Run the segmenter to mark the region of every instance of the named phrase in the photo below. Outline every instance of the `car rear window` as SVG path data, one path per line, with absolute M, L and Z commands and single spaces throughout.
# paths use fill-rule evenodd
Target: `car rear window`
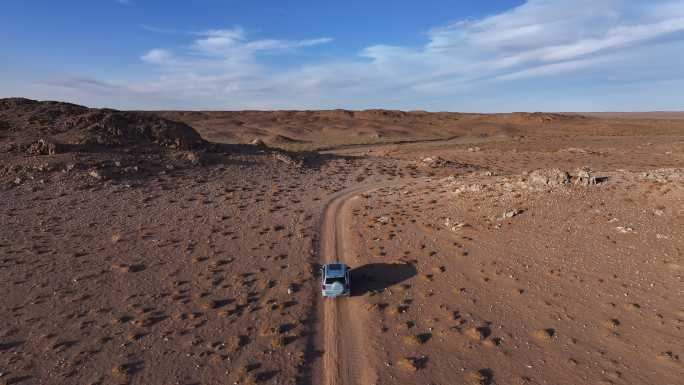
M 343 277 L 337 277 L 333 278 L 326 278 L 325 283 L 328 284 L 332 284 L 336 282 L 343 284 L 345 283 L 345 278 Z
M 343 269 L 342 264 L 329 264 L 328 267 L 329 270 L 341 270 Z

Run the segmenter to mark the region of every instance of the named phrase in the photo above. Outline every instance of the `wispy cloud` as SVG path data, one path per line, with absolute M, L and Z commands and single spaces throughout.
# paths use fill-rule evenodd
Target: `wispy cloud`
M 257 105 L 271 108 L 353 106 L 403 106 L 422 107 L 435 99 L 446 100 L 483 89 L 490 90 L 498 83 L 501 91 L 513 82 L 523 82 L 529 88 L 541 79 L 561 79 L 570 83 L 577 75 L 588 74 L 599 78 L 621 76 L 629 82 L 642 70 L 653 76 L 681 78 L 684 71 L 676 66 L 659 67 L 659 75 L 647 67 L 649 62 L 664 60 L 684 45 L 684 3 L 680 1 L 596 0 L 529 0 L 523 5 L 489 17 L 459 21 L 427 31 L 425 43 L 419 46 L 406 46 L 381 44 L 365 47 L 356 56 L 333 59 L 312 59 L 309 54 L 295 66 L 283 67 L 265 56 L 294 54 L 316 46 L 334 43 L 332 38 L 322 37 L 300 40 L 276 39 L 254 39 L 241 27 L 182 33 L 188 36 L 188 43 L 179 47 L 156 47 L 143 54 L 140 59 L 160 73 L 157 80 L 145 83 L 130 84 L 128 88 L 144 94 L 169 95 L 188 101 L 188 107 L 211 108 L 237 108 Z M 178 32 L 143 26 L 147 30 L 164 33 Z
M 111 83 L 87 77 L 71 77 L 62 79 L 45 81 L 44 85 L 59 87 L 70 89 L 85 89 L 97 92 L 110 93 L 125 90 L 123 87 L 115 85 Z
M 171 52 L 167 50 L 163 49 L 154 49 L 149 51 L 141 57 L 142 61 L 152 64 L 162 65 L 166 65 L 173 64 L 175 60 Z
M 303 47 L 307 47 L 332 42 L 332 38 L 320 38 L 296 41 L 288 40 L 269 39 L 255 40 L 248 40 L 245 31 L 239 27 L 231 29 L 212 30 L 196 33 L 201 37 L 194 42 L 193 47 L 198 54 L 218 56 L 226 58 L 232 55 L 245 56 L 251 55 L 258 52 L 279 51 L 284 51 Z
M 190 33 L 184 31 L 172 29 L 161 28 L 154 26 L 146 24 L 140 24 L 139 27 L 144 30 L 150 32 L 152 32 L 162 34 L 188 34 Z

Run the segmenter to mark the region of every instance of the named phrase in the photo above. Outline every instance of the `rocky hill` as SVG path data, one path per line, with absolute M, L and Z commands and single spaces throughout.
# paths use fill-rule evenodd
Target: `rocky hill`
M 204 140 L 195 130 L 186 124 L 162 118 L 154 114 L 141 112 L 128 112 L 109 109 L 91 109 L 73 104 L 58 102 L 41 102 L 27 99 L 13 98 L 11 99 L 0 99 L 0 141 L 11 144 L 16 148 L 26 149 L 40 140 L 57 145 L 116 147 L 120 146 L 137 147 L 155 146 L 167 148 L 184 149 L 196 148 L 204 144 Z

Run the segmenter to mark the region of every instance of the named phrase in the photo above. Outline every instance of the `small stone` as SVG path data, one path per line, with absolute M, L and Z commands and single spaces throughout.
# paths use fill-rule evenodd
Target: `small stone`
M 382 224 L 386 224 L 390 222 L 391 220 L 392 219 L 388 216 L 382 216 L 377 219 L 378 224 L 379 223 Z
M 525 211 L 521 209 L 510 209 L 512 210 L 508 210 L 503 213 L 501 219 L 505 219 L 512 218 L 523 213 Z

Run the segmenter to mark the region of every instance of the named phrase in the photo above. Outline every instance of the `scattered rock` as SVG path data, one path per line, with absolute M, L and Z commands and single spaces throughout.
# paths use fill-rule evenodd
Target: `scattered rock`
M 88 172 L 88 175 L 95 179 L 100 180 L 101 180 L 105 177 L 102 174 L 99 170 L 92 170 Z
M 255 146 L 262 147 L 266 147 L 266 145 L 264 141 L 260 139 L 256 138 L 257 139 L 253 139 L 249 144 Z
M 274 159 L 281 162 L 291 166 L 297 167 L 298 168 L 303 166 L 302 161 L 295 158 L 287 154 L 280 152 L 274 152 L 273 155 Z
M 529 174 L 529 183 L 535 187 L 542 187 L 540 188 L 549 187 L 561 187 L 566 185 L 570 183 L 571 179 L 569 173 L 565 171 L 558 169 L 541 169 L 533 171 Z
M 618 226 L 615 228 L 617 232 L 622 233 L 634 233 L 635 231 L 632 227 L 628 227 Z
M 426 157 L 421 159 L 421 163 L 426 166 L 433 168 L 443 167 L 448 166 L 450 162 L 440 157 Z
M 378 223 L 383 224 L 387 224 L 391 222 L 391 218 L 388 216 L 382 216 L 377 219 L 377 221 Z
M 587 186 L 596 185 L 598 180 L 593 174 L 592 170 L 587 167 L 576 169 L 575 174 L 575 179 L 574 184 L 577 185 Z
M 482 192 L 485 188 L 485 186 L 481 184 L 477 183 L 476 184 L 464 185 L 455 188 L 453 192 L 456 195 L 464 194 L 465 193 L 478 193 Z
M 58 153 L 59 149 L 58 144 L 48 141 L 44 139 L 41 139 L 36 142 L 30 145 L 26 151 L 29 155 L 54 155 Z
M 468 224 L 464 222 L 461 222 L 455 221 L 450 218 L 446 218 L 444 224 L 445 227 L 454 232 L 456 232 L 461 229 L 468 226 Z
M 559 152 L 565 152 L 573 154 L 592 154 L 593 152 L 580 148 L 570 147 L 569 148 L 565 148 L 558 151 Z
M 670 361 L 679 361 L 680 358 L 679 355 L 675 354 L 671 351 L 666 351 L 657 354 L 657 358 Z
M 183 153 L 182 157 L 186 161 L 193 165 L 199 165 L 204 164 L 206 160 L 204 154 L 201 153 L 196 151 L 191 151 L 189 152 Z
M 666 183 L 676 181 L 684 181 L 684 169 L 670 168 L 662 168 L 660 169 L 652 170 L 642 173 L 641 177 L 645 179 L 662 183 Z
M 512 218 L 521 214 L 525 211 L 521 209 L 511 209 L 506 211 L 505 211 L 500 219 L 507 219 Z

